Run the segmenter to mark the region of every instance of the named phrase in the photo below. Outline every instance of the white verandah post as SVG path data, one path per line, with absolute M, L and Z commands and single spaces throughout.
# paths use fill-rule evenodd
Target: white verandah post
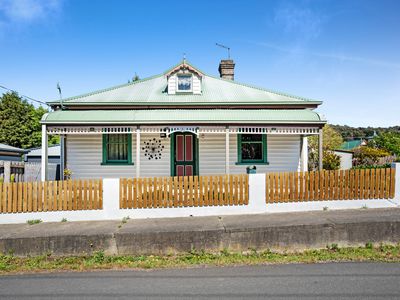
M 308 171 L 308 137 L 306 136 L 302 136 L 302 141 L 301 158 L 301 166 L 300 171 L 304 172 Z
M 140 129 L 141 128 L 137 127 L 136 132 L 136 166 L 136 178 L 139 178 L 140 176 Z
M 230 165 L 229 158 L 229 127 L 226 127 L 226 133 L 225 150 L 225 158 L 226 162 L 225 167 L 225 174 L 229 174 L 230 172 L 229 163 Z
M 47 180 L 48 172 L 48 143 L 47 130 L 46 125 L 43 124 L 42 127 L 42 138 L 41 165 L 41 181 L 45 181 Z
M 318 155 L 319 161 L 319 170 L 322 170 L 323 168 L 323 131 L 321 128 L 319 131 L 319 139 L 318 137 L 319 145 Z

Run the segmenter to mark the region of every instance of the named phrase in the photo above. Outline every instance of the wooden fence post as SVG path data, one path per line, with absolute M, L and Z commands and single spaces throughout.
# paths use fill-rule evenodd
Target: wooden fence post
M 392 194 L 394 194 L 394 197 L 392 201 L 396 203 L 398 205 L 400 205 L 400 163 L 392 163 L 392 166 L 390 167 L 394 168 L 394 177 L 395 175 L 394 182 L 394 193 L 392 190 Z M 393 184 L 393 179 L 392 182 Z

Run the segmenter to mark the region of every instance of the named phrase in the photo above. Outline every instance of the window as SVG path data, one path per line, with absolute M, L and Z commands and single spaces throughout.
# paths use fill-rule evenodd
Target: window
M 132 160 L 131 149 L 132 145 L 131 140 L 131 134 L 103 134 L 103 160 L 102 164 L 132 164 Z
M 177 78 L 177 91 L 180 92 L 188 92 L 192 91 L 192 75 L 178 75 Z
M 266 135 L 262 134 L 238 134 L 238 164 L 257 163 L 264 164 L 268 164 L 267 159 Z

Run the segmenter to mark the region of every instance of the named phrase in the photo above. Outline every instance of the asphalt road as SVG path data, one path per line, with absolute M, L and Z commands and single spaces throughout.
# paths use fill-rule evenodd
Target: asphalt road
M 203 268 L 145 271 L 117 271 L 73 273 L 40 274 L 0 276 L 0 299 L 156 299 L 162 298 L 171 299 L 214 299 L 324 299 L 400 299 L 400 264 L 379 263 L 330 263 L 328 264 L 256 266 L 244 267 L 225 267 L 217 268 L 213 267 Z

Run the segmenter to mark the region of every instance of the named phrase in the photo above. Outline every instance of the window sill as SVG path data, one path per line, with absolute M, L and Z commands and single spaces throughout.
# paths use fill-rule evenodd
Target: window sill
M 123 166 L 134 165 L 133 161 L 132 163 L 128 163 L 122 162 L 121 163 L 115 162 L 102 162 L 101 165 L 104 166 Z
M 235 162 L 235 165 L 248 165 L 246 166 L 255 165 L 269 165 L 269 162 Z

